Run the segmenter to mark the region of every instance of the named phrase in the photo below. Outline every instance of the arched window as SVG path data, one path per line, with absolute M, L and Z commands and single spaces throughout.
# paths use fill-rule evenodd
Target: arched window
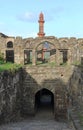
M 13 48 L 13 42 L 9 41 L 7 44 L 7 48 Z

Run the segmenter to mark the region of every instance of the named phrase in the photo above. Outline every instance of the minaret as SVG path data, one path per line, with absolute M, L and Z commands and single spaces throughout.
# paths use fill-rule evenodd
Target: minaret
M 44 37 L 45 36 L 44 29 L 44 24 L 45 20 L 44 22 L 44 16 L 42 12 L 41 12 L 39 16 L 39 21 L 38 19 L 39 25 L 39 31 L 38 36 L 40 37 Z

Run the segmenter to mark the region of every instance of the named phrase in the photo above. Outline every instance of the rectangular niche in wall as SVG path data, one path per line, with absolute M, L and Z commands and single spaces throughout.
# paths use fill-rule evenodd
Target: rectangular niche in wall
M 32 50 L 24 50 L 24 64 L 28 64 L 32 63 Z
M 10 62 L 14 63 L 14 50 L 6 50 L 6 62 Z
M 60 62 L 61 66 L 63 63 L 67 63 L 68 59 L 68 50 L 66 49 L 61 49 L 60 51 L 61 55 L 60 53 L 61 60 L 61 64 Z

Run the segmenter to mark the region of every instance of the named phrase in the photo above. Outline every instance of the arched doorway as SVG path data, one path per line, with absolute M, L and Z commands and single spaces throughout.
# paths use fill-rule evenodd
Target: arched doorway
M 44 88 L 42 89 L 35 94 L 35 107 L 36 113 L 38 113 L 42 114 L 43 117 L 43 114 L 49 114 L 46 116 L 50 115 L 53 116 L 54 108 L 54 94 L 50 91 L 47 89 Z M 44 116 L 45 118 L 45 115 Z

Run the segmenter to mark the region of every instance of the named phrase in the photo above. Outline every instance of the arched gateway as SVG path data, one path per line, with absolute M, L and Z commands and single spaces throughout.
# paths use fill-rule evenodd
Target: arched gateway
M 46 110 L 50 109 L 49 110 L 53 112 L 54 110 L 54 94 L 49 90 L 45 88 L 44 88 L 40 89 L 40 90 L 36 92 L 35 97 L 35 106 L 36 112 L 40 110 L 41 109 Z
M 59 118 L 59 117 L 63 118 L 67 117 L 67 86 L 64 82 L 63 79 L 65 74 L 64 71 L 65 69 L 61 67 L 49 67 L 51 66 L 43 67 L 44 66 L 39 67 L 35 66 L 36 67 L 27 67 L 26 70 L 26 75 L 24 83 L 24 87 L 23 102 L 23 113 L 31 115 L 33 115 L 37 116 L 37 115 L 40 111 L 45 110 L 47 113 L 48 109 L 49 109 L 55 119 Z

